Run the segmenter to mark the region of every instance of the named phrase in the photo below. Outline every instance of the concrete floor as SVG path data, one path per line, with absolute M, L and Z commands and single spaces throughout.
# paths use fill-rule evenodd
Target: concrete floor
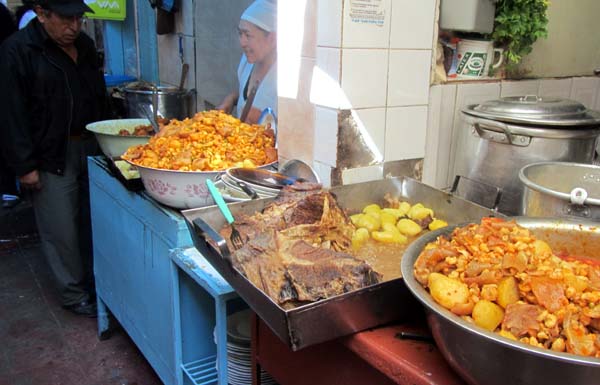
M 26 203 L 21 203 L 13 209 L 0 208 L 0 385 L 158 385 L 162 383 L 136 346 L 121 328 L 114 330 L 108 340 L 100 341 L 97 337 L 96 320 L 75 315 L 61 308 L 59 300 L 54 288 L 51 275 L 39 248 L 31 207 Z

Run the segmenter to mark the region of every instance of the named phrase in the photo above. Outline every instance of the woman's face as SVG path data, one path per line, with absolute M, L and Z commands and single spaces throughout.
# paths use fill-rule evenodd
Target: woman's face
M 261 61 L 276 48 L 276 37 L 275 33 L 266 32 L 250 22 L 241 19 L 238 26 L 238 30 L 240 45 L 246 56 L 249 63 L 256 63 Z

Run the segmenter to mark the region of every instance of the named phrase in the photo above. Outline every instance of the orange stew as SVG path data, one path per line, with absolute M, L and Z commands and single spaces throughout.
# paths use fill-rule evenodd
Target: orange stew
M 511 221 L 507 221 L 497 218 L 484 218 L 480 223 L 454 229 L 450 239 L 441 237 L 424 248 L 414 265 L 415 278 L 428 290 L 436 302 L 468 321 L 508 338 L 534 346 L 586 356 L 600 357 L 600 262 L 570 255 L 555 255 L 547 243 L 536 239 L 528 230 Z

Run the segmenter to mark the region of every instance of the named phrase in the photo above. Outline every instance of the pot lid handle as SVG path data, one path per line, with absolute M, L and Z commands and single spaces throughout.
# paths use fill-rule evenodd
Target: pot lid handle
M 520 99 L 523 101 L 528 102 L 537 102 L 541 100 L 542 99 L 537 96 L 539 95 L 526 95 Z
M 571 191 L 570 195 L 571 203 L 577 205 L 583 205 L 588 196 L 588 195 L 587 191 L 583 188 L 577 187 Z

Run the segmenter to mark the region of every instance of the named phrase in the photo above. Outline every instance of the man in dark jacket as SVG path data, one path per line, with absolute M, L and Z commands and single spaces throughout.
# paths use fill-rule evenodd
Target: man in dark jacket
M 86 123 L 105 119 L 107 100 L 103 75 L 93 41 L 81 31 L 84 13 L 92 10 L 81 0 L 39 0 L 35 8 L 38 17 L 7 39 L 0 49 L 0 108 L 3 124 L 0 141 L 4 159 L 17 176 L 22 190 L 30 193 L 44 254 L 58 284 L 63 306 L 78 314 L 94 316 L 96 312 L 92 283 L 91 265 L 91 230 L 89 214 L 89 195 L 86 156 L 97 154 L 98 148 L 94 137 L 85 130 Z

